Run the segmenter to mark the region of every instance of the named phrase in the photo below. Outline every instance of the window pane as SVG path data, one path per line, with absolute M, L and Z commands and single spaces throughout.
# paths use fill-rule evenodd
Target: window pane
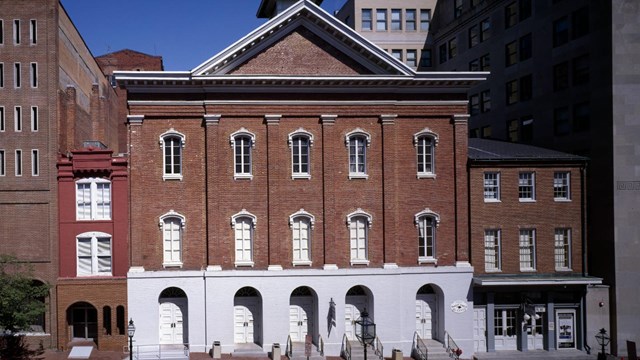
M 385 9 L 377 9 L 376 14 L 376 30 L 379 31 L 386 31 L 387 29 L 387 10 Z

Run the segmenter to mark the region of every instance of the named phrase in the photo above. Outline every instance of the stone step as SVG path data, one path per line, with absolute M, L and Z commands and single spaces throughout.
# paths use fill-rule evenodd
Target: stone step
M 292 345 L 292 353 L 289 358 L 292 360 L 323 360 L 326 358 L 320 354 L 315 344 L 312 343 L 310 356 L 308 358 L 305 354 L 305 343 L 301 342 L 293 342 Z

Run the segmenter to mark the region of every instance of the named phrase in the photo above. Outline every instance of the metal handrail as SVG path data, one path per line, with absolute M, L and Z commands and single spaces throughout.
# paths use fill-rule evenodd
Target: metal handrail
M 346 360 L 351 360 L 351 345 L 349 340 L 346 335 L 346 334 L 343 335 L 342 346 L 342 351 L 343 355 Z
M 374 353 L 378 356 L 379 360 L 384 360 L 383 353 L 384 353 L 384 349 L 383 345 L 378 336 L 376 336 L 375 339 L 375 346 Z
M 458 360 L 461 354 L 462 354 L 462 350 L 460 348 L 455 342 L 448 332 L 446 332 L 447 344 L 446 350 L 450 357 L 455 358 L 453 359 Z
M 419 360 L 427 360 L 428 358 L 428 349 L 422 338 L 419 336 L 418 332 L 415 332 L 414 337 L 414 349 L 417 356 Z
M 317 348 L 321 356 L 324 356 L 324 341 L 322 335 L 318 335 L 318 343 Z
M 293 346 L 291 337 L 289 334 L 287 340 L 286 344 L 285 355 L 290 358 L 292 357 L 293 350 Z

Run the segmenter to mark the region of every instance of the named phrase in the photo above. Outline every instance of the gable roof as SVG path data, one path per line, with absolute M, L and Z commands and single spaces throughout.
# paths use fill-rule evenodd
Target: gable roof
M 588 158 L 545 148 L 518 143 L 514 143 L 503 141 L 488 139 L 470 138 L 468 141 L 468 156 L 470 161 L 482 161 L 501 162 L 520 161 L 529 162 L 542 161 L 551 162 L 555 161 L 586 162 Z
M 374 74 L 381 75 L 403 75 L 408 76 L 415 75 L 415 71 L 347 26 L 339 20 L 322 9 L 311 0 L 301 0 L 222 51 L 195 68 L 191 72 L 193 76 L 212 76 L 230 73 L 238 66 L 301 27 L 305 28 L 334 48 L 343 53 Z

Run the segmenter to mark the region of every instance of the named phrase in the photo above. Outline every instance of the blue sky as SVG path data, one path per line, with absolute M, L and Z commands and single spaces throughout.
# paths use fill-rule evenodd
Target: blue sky
M 112 0 L 104 1 L 82 0 L 60 0 L 93 54 L 97 56 L 127 48 L 149 54 L 162 56 L 165 70 L 191 70 L 268 20 L 257 19 L 256 14 L 261 0 Z M 345 0 L 324 0 L 322 8 L 331 13 L 341 7 Z

